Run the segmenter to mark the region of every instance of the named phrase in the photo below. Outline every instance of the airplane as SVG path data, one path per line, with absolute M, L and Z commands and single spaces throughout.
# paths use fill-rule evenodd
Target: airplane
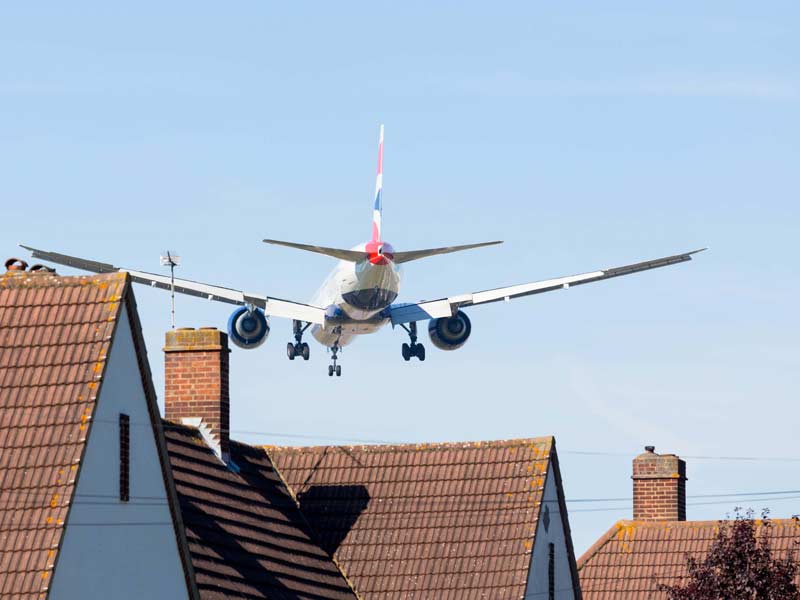
M 396 303 L 401 283 L 401 265 L 424 258 L 501 244 L 497 241 L 398 252 L 382 238 L 382 196 L 384 128 L 380 125 L 377 173 L 370 240 L 349 249 L 340 249 L 264 238 L 265 243 L 326 255 L 340 260 L 314 298 L 307 304 L 234 289 L 119 267 L 109 264 L 20 245 L 36 258 L 96 273 L 126 271 L 134 282 L 238 306 L 230 316 L 227 327 L 230 340 L 239 348 L 252 349 L 264 343 L 270 332 L 269 317 L 292 319 L 294 342 L 287 343 L 287 355 L 290 360 L 300 357 L 309 361 L 310 347 L 302 338 L 309 327 L 311 336 L 332 353 L 327 375 L 341 376 L 341 365 L 337 363 L 339 350 L 358 336 L 373 333 L 388 324 L 403 327 L 410 339 L 401 346 L 403 360 L 426 359 L 425 346 L 418 341 L 417 322 L 427 321 L 429 337 L 433 345 L 441 350 L 452 351 L 462 347 L 470 337 L 472 326 L 464 308 L 557 290 L 689 261 L 705 248 L 666 257 L 574 275 L 409 303 Z

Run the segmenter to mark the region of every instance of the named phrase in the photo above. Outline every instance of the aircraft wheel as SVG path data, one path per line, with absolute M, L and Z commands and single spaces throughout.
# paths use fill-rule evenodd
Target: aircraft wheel
M 341 365 L 337 365 L 335 370 L 336 372 L 336 376 L 338 377 L 342 376 L 341 375 L 342 370 Z
M 287 346 L 287 355 L 289 359 L 290 360 L 294 360 L 294 359 L 296 355 L 296 351 L 294 346 L 292 343 L 288 343 Z
M 301 346 L 301 354 L 303 359 L 307 361 L 310 357 L 310 349 L 308 344 L 306 343 L 302 343 Z
M 328 368 L 328 375 L 331 376 L 332 376 L 334 372 L 334 368 L 333 365 L 329 365 Z
M 415 354 L 416 356 L 421 362 L 426 360 L 425 359 L 426 355 L 425 348 L 422 344 L 417 344 L 415 350 Z
M 401 348 L 402 352 L 402 356 L 405 361 L 409 361 L 411 357 L 412 353 L 410 346 L 406 343 L 403 343 Z

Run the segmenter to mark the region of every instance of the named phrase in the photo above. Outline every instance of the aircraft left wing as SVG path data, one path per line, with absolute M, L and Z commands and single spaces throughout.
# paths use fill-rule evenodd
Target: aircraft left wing
M 609 268 L 586 273 L 465 294 L 435 300 L 409 304 L 398 304 L 390 307 L 389 312 L 393 325 L 436 318 L 453 316 L 459 308 L 500 301 L 567 288 L 574 285 L 589 283 L 680 263 L 691 260 L 693 255 L 704 250 L 704 248 L 693 251 L 618 267 Z
M 188 280 L 175 278 L 175 291 L 179 293 L 236 305 L 252 305 L 262 309 L 266 315 L 291 319 L 324 325 L 325 317 L 325 310 L 314 306 L 266 296 Z M 91 260 L 33 248 L 20 244 L 22 248 L 30 251 L 35 258 L 96 273 L 106 273 L 126 271 L 134 282 L 166 290 L 171 290 L 171 278 L 167 276 L 129 269 Z

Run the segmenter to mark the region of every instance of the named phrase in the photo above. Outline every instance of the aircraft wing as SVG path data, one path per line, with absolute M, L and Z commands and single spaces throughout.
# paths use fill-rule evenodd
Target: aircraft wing
M 574 285 L 584 284 L 680 263 L 691 260 L 693 255 L 704 250 L 704 248 L 689 252 L 623 266 L 604 269 L 586 273 L 482 291 L 417 303 L 394 305 L 390 307 L 390 314 L 393 325 L 442 317 L 452 317 L 459 308 L 504 300 L 508 301 L 515 298 L 567 288 Z
M 295 302 L 198 282 L 175 278 L 175 291 L 179 293 L 236 305 L 244 305 L 251 304 L 264 310 L 266 315 L 320 324 L 324 324 L 325 309 Z M 126 271 L 134 282 L 166 290 L 171 290 L 171 280 L 169 276 L 133 270 L 109 264 L 20 245 L 31 252 L 32 257 L 79 269 L 97 273 L 106 273 Z

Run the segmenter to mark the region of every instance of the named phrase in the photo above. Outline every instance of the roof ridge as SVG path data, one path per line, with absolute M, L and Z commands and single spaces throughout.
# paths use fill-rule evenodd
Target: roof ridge
M 627 526 L 644 527 L 658 527 L 681 528 L 718 525 L 721 522 L 732 522 L 737 519 L 696 520 L 676 521 L 678 520 L 666 521 L 649 521 L 629 519 L 620 519 L 617 524 L 625 523 Z M 790 518 L 774 519 L 773 518 L 765 519 L 757 518 L 752 520 L 759 524 L 766 520 L 773 524 L 795 524 L 800 528 L 800 519 L 789 517 Z
M 496 440 L 456 441 L 430 442 L 389 443 L 373 444 L 331 444 L 300 446 L 288 446 L 273 444 L 259 444 L 255 445 L 245 444 L 267 451 L 291 451 L 306 452 L 331 448 L 363 449 L 369 451 L 410 451 L 447 449 L 492 448 L 514 447 L 534 445 L 553 445 L 554 437 L 553 435 L 528 438 L 516 438 Z
M 576 562 L 577 570 L 580 571 L 586 563 L 602 549 L 622 527 L 626 520 L 618 520 L 591 546 L 578 558 Z
M 110 273 L 83 275 L 60 275 L 56 272 L 42 271 L 8 271 L 0 276 L 0 288 L 11 289 L 17 289 L 31 287 L 44 287 L 52 285 L 62 287 L 73 285 L 83 285 L 94 284 L 101 285 L 107 282 L 119 281 L 124 282 L 129 275 L 126 271 L 117 271 Z
M 718 526 L 720 522 L 732 522 L 736 519 L 727 519 L 692 521 L 649 521 L 629 519 L 620 519 L 613 524 L 597 541 L 585 551 L 577 561 L 577 567 L 579 571 L 609 542 L 622 530 L 626 528 L 639 529 L 643 528 L 676 529 L 684 529 L 714 527 Z M 767 520 L 773 525 L 800 527 L 800 519 L 790 518 Z M 764 519 L 754 519 L 760 525 Z
M 297 507 L 300 517 L 305 523 L 310 533 L 315 544 L 322 550 L 322 545 L 318 539 L 320 534 L 317 532 L 301 509 L 300 502 L 294 489 L 289 483 L 278 464 L 270 454 L 269 450 L 265 447 L 253 446 L 254 449 L 262 450 Z M 361 597 L 356 589 L 354 583 L 350 578 L 334 553 L 330 558 L 357 599 L 361 600 Z

